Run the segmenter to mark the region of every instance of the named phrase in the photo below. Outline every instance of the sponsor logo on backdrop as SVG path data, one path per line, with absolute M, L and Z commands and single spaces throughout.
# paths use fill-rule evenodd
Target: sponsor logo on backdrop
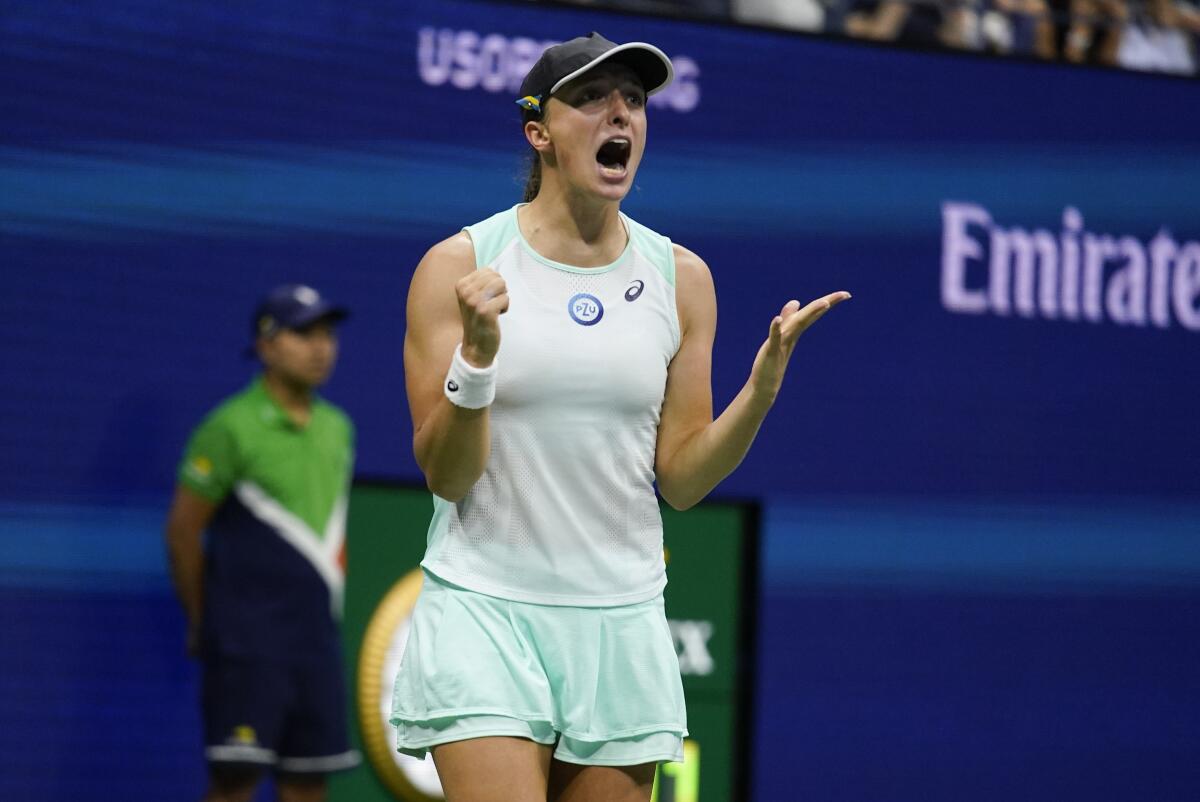
M 407 644 L 413 611 L 423 583 L 423 572 L 416 567 L 399 580 L 386 593 L 373 612 L 364 634 L 358 665 L 356 696 L 362 739 L 370 764 L 393 798 L 410 802 L 437 802 L 445 797 L 432 760 L 421 760 L 399 753 L 395 748 L 397 733 L 390 721 L 394 681 Z
M 985 207 L 970 202 L 946 201 L 942 206 L 941 302 L 948 311 L 961 314 L 1010 316 L 1071 322 L 1112 323 L 1126 326 L 1168 328 L 1175 326 L 1200 332 L 1200 242 L 1178 238 L 1165 228 L 1145 243 L 1133 235 L 1088 232 L 1082 212 L 1071 206 L 1064 210 L 1059 231 L 997 222 Z
M 418 32 L 417 58 L 419 75 L 422 82 L 431 87 L 448 87 L 465 91 L 478 90 L 515 96 L 525 75 L 546 47 L 559 43 L 555 40 L 545 40 L 468 30 L 422 27 Z M 671 55 L 677 77 L 671 86 L 648 99 L 649 106 L 685 113 L 695 110 L 701 101 L 700 68 L 696 61 L 685 55 Z
M 713 634 L 713 623 L 706 620 L 681 620 L 669 619 L 668 624 L 672 634 L 678 656 L 681 675 L 690 675 L 707 676 L 713 673 L 716 665 L 709 649 L 709 642 Z

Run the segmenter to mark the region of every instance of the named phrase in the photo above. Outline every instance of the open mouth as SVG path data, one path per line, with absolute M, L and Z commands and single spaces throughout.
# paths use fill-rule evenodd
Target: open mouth
M 608 140 L 600 147 L 596 155 L 596 160 L 605 173 L 613 175 L 624 175 L 631 152 L 631 140 L 621 137 L 617 137 Z

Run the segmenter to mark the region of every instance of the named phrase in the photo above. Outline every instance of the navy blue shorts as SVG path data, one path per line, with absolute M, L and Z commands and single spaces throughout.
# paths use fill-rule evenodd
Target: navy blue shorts
M 358 764 L 361 756 L 349 746 L 341 654 L 333 652 L 325 656 L 306 656 L 303 662 L 227 656 L 210 656 L 203 661 L 202 702 L 205 733 L 205 755 L 210 765 L 231 766 L 259 766 L 286 773 L 319 774 L 351 768 Z

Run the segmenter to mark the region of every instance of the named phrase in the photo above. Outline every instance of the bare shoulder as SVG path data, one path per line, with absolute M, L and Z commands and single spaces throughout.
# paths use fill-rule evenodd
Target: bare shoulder
M 704 260 L 692 251 L 677 243 L 672 243 L 676 267 L 676 277 L 677 285 L 685 283 L 712 283 L 711 272 Z
M 472 242 L 467 232 L 460 232 L 434 245 L 427 251 L 414 272 L 409 289 L 409 309 L 418 311 L 433 302 L 440 301 L 444 304 L 454 299 L 453 286 L 461 279 L 475 270 L 475 256 Z
M 700 323 L 712 324 L 715 320 L 716 308 L 715 289 L 711 272 L 704 260 L 692 251 L 681 245 L 673 243 L 676 272 L 676 302 L 680 317 L 681 328 L 685 331 L 693 325 Z
M 432 246 L 426 253 L 417 268 L 417 272 L 455 273 L 455 280 L 475 269 L 475 254 L 473 242 L 465 231 L 461 231 Z

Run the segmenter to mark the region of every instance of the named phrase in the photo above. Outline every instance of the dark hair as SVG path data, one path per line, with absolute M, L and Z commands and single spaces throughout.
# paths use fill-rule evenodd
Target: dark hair
M 523 202 L 528 203 L 534 199 L 540 191 L 542 176 L 542 167 L 540 154 L 531 147 L 527 159 L 529 163 L 527 176 L 524 191 Z M 544 119 L 542 113 L 529 109 L 522 109 L 522 130 L 529 121 L 540 121 Z

